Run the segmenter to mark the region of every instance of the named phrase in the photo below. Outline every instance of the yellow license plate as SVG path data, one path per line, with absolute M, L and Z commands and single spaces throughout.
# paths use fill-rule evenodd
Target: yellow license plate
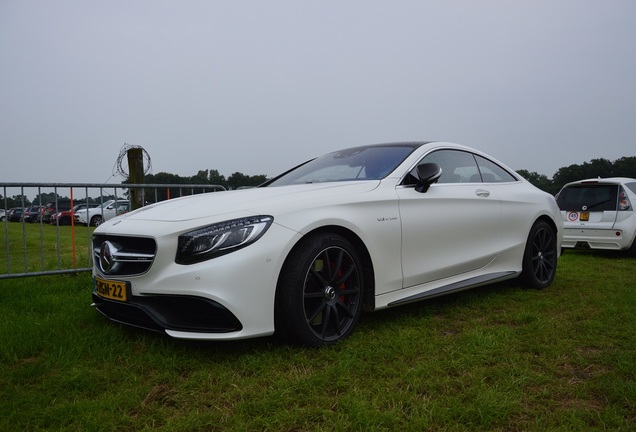
M 110 299 L 120 301 L 127 301 L 127 296 L 126 283 L 118 281 L 106 280 L 99 278 L 95 278 L 95 286 L 96 292 L 99 296 Z
M 579 217 L 580 221 L 589 221 L 589 212 L 585 211 L 583 212 L 581 212 Z

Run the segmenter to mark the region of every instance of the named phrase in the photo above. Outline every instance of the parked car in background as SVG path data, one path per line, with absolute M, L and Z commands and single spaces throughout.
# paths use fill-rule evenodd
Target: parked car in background
M 52 216 L 57 213 L 71 210 L 71 203 L 70 199 L 58 199 L 57 202 L 50 202 L 46 204 L 43 210 L 42 215 L 42 219 L 44 223 L 50 223 Z
M 195 195 L 149 205 L 101 224 L 93 233 L 94 280 L 93 307 L 113 321 L 162 332 L 176 338 L 225 340 L 277 334 L 285 340 L 309 346 L 331 345 L 351 334 L 363 309 L 370 312 L 517 277 L 522 285 L 538 289 L 550 286 L 556 273 L 563 225 L 554 197 L 538 189 L 503 164 L 481 152 L 456 144 L 432 142 L 383 144 L 357 147 L 334 152 L 307 162 L 255 188 Z
M 636 256 L 636 213 L 634 209 L 636 202 L 636 179 L 628 178 L 598 178 L 577 181 L 566 184 L 556 196 L 564 224 L 563 248 L 582 249 L 617 250 L 626 251 L 631 255 Z
M 42 216 L 43 206 L 33 206 L 28 208 L 24 211 L 22 215 L 21 220 L 28 223 L 35 223 L 40 221 Z
M 71 225 L 72 220 L 75 213 L 80 210 L 89 208 L 93 208 L 98 206 L 98 204 L 93 204 L 89 205 L 85 204 L 76 204 L 72 210 L 63 211 L 56 213 L 52 214 L 49 222 L 52 224 L 65 225 Z
M 7 214 L 7 220 L 13 222 L 18 222 L 21 220 L 22 214 L 24 210 L 23 208 L 10 208 Z
M 5 221 L 6 217 L 6 211 L 4 209 L 0 209 L 0 222 L 3 221 Z
M 97 227 L 102 223 L 117 216 L 127 212 L 130 210 L 130 204 L 129 200 L 123 199 L 119 199 L 117 200 L 110 200 L 103 203 L 103 205 L 91 208 L 79 210 L 74 214 L 75 223 L 83 224 Z

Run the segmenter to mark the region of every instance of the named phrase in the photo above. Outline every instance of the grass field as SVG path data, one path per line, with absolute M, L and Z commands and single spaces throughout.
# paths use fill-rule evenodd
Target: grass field
M 0 431 L 64 430 L 111 431 L 214 431 L 218 430 L 269 431 L 466 431 L 545 431 L 634 430 L 636 426 L 636 276 L 636 260 L 615 255 L 568 252 L 561 258 L 555 283 L 544 291 L 522 290 L 510 282 L 406 306 L 364 315 L 352 337 L 328 349 L 310 349 L 280 344 L 274 337 L 223 343 L 181 341 L 110 323 L 89 306 L 92 283 L 88 274 L 0 280 Z
M 14 274 L 72 269 L 89 267 L 91 262 L 89 251 L 89 238 L 94 228 L 80 225 L 73 227 L 38 223 L 0 222 L 0 274 Z

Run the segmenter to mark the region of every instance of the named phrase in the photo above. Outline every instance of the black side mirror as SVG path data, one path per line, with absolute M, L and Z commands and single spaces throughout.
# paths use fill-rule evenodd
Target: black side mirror
M 427 192 L 431 184 L 436 183 L 439 179 L 442 173 L 442 168 L 435 163 L 424 163 L 417 166 L 417 172 L 419 178 L 415 190 L 418 192 L 423 193 Z

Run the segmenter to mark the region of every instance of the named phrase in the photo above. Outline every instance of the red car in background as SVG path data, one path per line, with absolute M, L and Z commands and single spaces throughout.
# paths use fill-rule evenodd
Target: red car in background
M 50 217 L 49 221 L 51 224 L 64 225 L 71 225 L 72 220 L 75 212 L 81 209 L 85 209 L 95 207 L 98 205 L 96 204 L 92 204 L 88 205 L 84 203 L 85 204 L 78 204 L 74 206 L 71 210 L 61 211 L 63 212 L 53 213 Z

